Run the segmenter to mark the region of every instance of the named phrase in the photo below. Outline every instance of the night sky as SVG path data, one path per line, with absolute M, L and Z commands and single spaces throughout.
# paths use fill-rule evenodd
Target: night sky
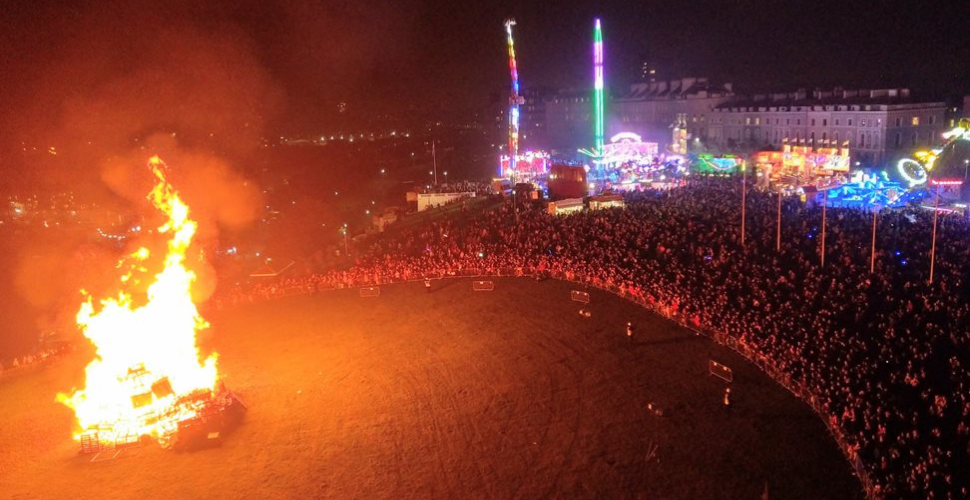
M 158 129 L 224 134 L 226 141 L 243 140 L 269 133 L 307 133 L 332 129 L 343 120 L 435 109 L 458 113 L 481 105 L 508 84 L 502 19 L 514 15 L 523 88 L 588 86 L 592 19 L 603 17 L 608 81 L 617 89 L 633 78 L 644 56 L 656 63 L 662 77 L 707 76 L 751 89 L 787 89 L 799 86 L 909 86 L 917 91 L 958 94 L 970 88 L 970 48 L 965 40 L 970 1 L 789 1 L 749 0 L 717 1 L 487 1 L 450 2 L 425 0 L 327 1 L 241 0 L 142 2 L 41 0 L 28 2 L 4 2 L 0 17 L 0 128 L 7 146 L 24 140 L 57 143 L 99 141 L 110 149 L 113 141 Z M 348 102 L 348 114 L 336 113 L 340 101 Z

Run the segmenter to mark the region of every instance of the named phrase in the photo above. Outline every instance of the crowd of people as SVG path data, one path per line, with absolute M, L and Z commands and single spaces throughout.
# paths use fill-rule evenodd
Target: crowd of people
M 514 217 L 510 207 L 435 221 L 375 240 L 359 250 L 357 264 L 349 270 L 293 278 L 270 285 L 238 287 L 219 296 L 219 307 L 288 294 L 415 279 L 443 273 L 532 271 L 587 281 L 636 299 L 701 328 L 713 329 L 736 339 L 737 344 L 769 358 L 773 366 L 814 395 L 831 428 L 838 430 L 848 454 L 863 464 L 874 498 L 970 498 L 970 326 L 970 222 L 954 215 L 939 218 L 934 282 L 928 282 L 932 213 L 916 207 L 879 213 L 875 272 L 869 273 L 873 214 L 855 209 L 826 209 L 825 266 L 820 261 L 822 209 L 793 198 L 783 200 L 781 249 L 776 249 L 777 195 L 748 189 L 745 240 L 741 240 L 739 179 L 693 179 L 688 186 L 668 191 L 644 191 L 626 194 L 626 207 L 556 216 L 537 209 L 520 209 Z
M 486 181 L 481 181 L 462 180 L 442 183 L 428 186 L 421 189 L 422 193 L 474 193 L 478 196 L 484 196 L 494 193 L 494 188 L 490 182 Z
M 68 344 L 63 344 L 53 347 L 44 347 L 37 350 L 33 353 L 15 357 L 9 360 L 9 364 L 6 365 L 0 360 L 0 375 L 15 373 L 19 370 L 38 365 L 44 362 L 59 356 L 69 349 Z

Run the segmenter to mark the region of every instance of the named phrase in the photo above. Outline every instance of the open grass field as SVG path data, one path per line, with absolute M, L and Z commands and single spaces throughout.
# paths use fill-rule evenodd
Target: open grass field
M 858 499 L 862 491 L 820 420 L 801 402 L 733 353 L 618 298 L 592 289 L 591 319 L 578 315 L 580 305 L 569 301 L 570 283 L 504 278 L 493 292 L 472 292 L 470 280 L 439 281 L 429 294 L 420 283 L 385 287 L 378 298 L 360 298 L 355 289 L 268 302 L 215 315 L 207 342 L 218 350 L 224 381 L 250 405 L 244 421 L 218 448 L 179 454 L 150 445 L 110 462 L 90 463 L 71 439 L 72 414 L 54 402 L 54 394 L 80 382 L 85 361 L 78 352 L 35 371 L 0 378 L 0 498 L 25 499 L 349 499 L 535 499 L 544 498 L 730 500 L 759 499 L 767 481 L 771 499 Z M 707 361 L 712 358 L 734 368 L 733 408 L 722 406 L 723 382 L 707 374 Z M 627 320 L 637 325 L 632 342 L 623 332 Z M 662 418 L 647 410 L 649 402 L 666 410 Z

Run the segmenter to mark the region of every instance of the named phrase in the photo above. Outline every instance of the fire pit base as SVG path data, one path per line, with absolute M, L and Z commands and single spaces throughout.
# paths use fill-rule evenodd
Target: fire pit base
M 194 416 L 177 422 L 177 430 L 157 437 L 157 442 L 163 449 L 186 450 L 194 450 L 219 446 L 226 432 L 231 431 L 241 420 L 247 406 L 233 393 L 220 384 L 218 392 L 199 391 L 180 399 L 173 407 L 178 408 L 191 408 Z M 121 434 L 111 427 L 87 429 L 80 437 L 80 454 L 98 454 L 131 448 L 140 446 L 152 438 L 129 433 Z
M 178 422 L 178 431 L 173 435 L 172 448 L 178 451 L 189 451 L 220 446 L 225 433 L 232 430 L 240 421 L 246 409 L 245 404 L 231 391 L 225 390 L 211 400 L 196 417 Z

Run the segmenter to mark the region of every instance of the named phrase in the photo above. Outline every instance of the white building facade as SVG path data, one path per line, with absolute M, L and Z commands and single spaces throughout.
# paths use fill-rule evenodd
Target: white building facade
M 681 115 L 686 119 L 688 134 L 704 138 L 708 133 L 710 117 L 717 106 L 735 98 L 730 84 L 718 85 L 711 84 L 706 78 L 684 78 L 677 80 L 633 84 L 628 91 L 607 99 L 605 113 L 605 129 L 607 137 L 623 132 L 632 132 L 642 137 L 644 141 L 657 142 L 664 151 L 671 142 L 671 129 Z M 550 147 L 565 149 L 591 146 L 593 139 L 593 106 L 591 89 L 563 90 L 547 100 L 545 106 L 546 131 Z
M 867 165 L 881 164 L 909 154 L 914 150 L 928 148 L 938 144 L 946 126 L 945 120 L 947 108 L 945 102 L 913 99 L 908 89 L 852 90 L 835 89 L 831 91 L 822 91 L 756 95 L 750 99 L 725 102 L 716 107 L 711 116 L 707 139 L 725 149 L 759 149 L 780 147 L 786 140 L 792 144 L 816 147 L 831 147 L 848 143 L 854 160 Z

